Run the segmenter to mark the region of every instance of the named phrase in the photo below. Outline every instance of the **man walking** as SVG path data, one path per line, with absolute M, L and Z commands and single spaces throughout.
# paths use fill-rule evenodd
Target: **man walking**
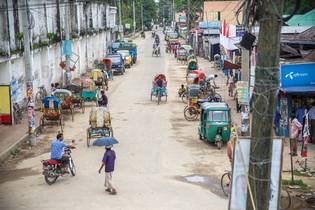
M 102 162 L 102 164 L 99 170 L 99 174 L 100 174 L 103 167 L 105 166 L 105 183 L 104 185 L 106 189 L 106 191 L 113 195 L 117 194 L 117 192 L 112 183 L 112 177 L 115 165 L 115 161 L 116 157 L 115 151 L 111 149 L 112 147 L 112 145 L 104 147 L 106 148 Z

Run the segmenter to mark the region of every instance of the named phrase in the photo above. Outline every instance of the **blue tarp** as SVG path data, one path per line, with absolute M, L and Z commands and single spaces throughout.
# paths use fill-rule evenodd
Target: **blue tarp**
M 218 21 L 214 21 L 212 22 L 199 22 L 199 28 L 202 29 L 220 29 L 220 22 Z

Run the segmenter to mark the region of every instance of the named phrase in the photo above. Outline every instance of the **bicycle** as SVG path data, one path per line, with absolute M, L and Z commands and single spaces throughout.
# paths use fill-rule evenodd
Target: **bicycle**
M 221 180 L 221 188 L 225 196 L 228 196 L 230 193 L 231 185 L 230 187 L 232 172 L 230 171 L 224 171 L 226 172 L 222 175 Z

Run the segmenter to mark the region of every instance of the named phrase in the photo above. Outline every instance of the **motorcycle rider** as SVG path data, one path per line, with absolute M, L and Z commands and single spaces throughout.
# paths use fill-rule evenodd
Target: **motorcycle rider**
M 153 43 L 153 47 L 154 53 L 157 49 L 157 53 L 160 54 L 160 39 L 157 33 L 155 36 L 154 45 Z
M 51 146 L 51 160 L 55 160 L 61 163 L 62 164 L 61 167 L 62 168 L 64 173 L 69 173 L 68 169 L 69 159 L 67 156 L 63 156 L 64 149 L 67 148 L 75 148 L 75 146 L 66 144 L 63 141 L 63 135 L 62 133 L 58 133 L 55 140 L 52 141 Z

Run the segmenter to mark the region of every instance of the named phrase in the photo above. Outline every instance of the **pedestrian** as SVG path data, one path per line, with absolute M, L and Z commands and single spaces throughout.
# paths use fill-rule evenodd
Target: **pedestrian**
M 233 167 L 233 155 L 235 140 L 237 137 L 236 128 L 233 126 L 232 125 L 230 138 L 227 144 L 227 155 L 232 167 Z
M 105 181 L 104 185 L 106 189 L 106 191 L 113 195 L 117 194 L 117 192 L 112 183 L 112 176 L 114 171 L 116 155 L 114 150 L 112 150 L 112 145 L 110 145 L 105 147 L 106 150 L 104 154 L 101 166 L 98 172 L 99 172 L 99 175 L 105 165 Z
M 299 132 L 300 134 L 302 128 L 302 124 L 297 120 L 296 115 L 295 113 L 292 113 L 290 118 L 289 125 L 289 133 L 290 139 L 291 151 L 291 155 L 293 156 L 297 156 L 297 148 L 298 140 Z
M 311 129 L 311 142 L 314 143 L 315 143 L 315 101 L 313 101 L 312 106 L 308 113 L 309 118 L 310 122 L 309 122 L 311 126 L 310 125 Z
M 55 85 L 54 83 L 51 83 L 51 92 L 54 92 L 56 90 Z
M 235 85 L 235 81 L 234 76 L 235 75 L 231 74 L 228 79 L 227 83 L 228 87 L 229 96 L 232 97 L 234 96 L 233 91 L 234 93 Z

